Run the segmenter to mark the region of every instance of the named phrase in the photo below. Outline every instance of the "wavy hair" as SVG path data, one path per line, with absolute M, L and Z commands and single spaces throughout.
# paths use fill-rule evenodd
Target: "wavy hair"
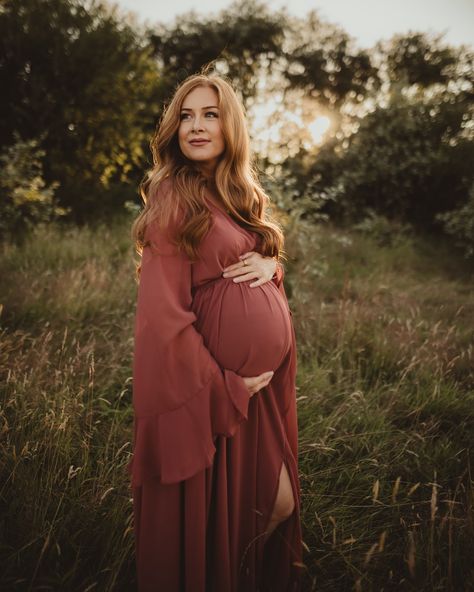
M 225 146 L 217 166 L 212 184 L 213 193 L 217 193 L 221 203 L 238 224 L 260 235 L 260 250 L 261 255 L 287 259 L 283 248 L 284 238 L 281 226 L 268 212 L 270 199 L 261 186 L 251 150 L 244 108 L 231 85 L 224 77 L 215 73 L 199 73 L 188 77 L 178 85 L 170 102 L 165 107 L 150 144 L 153 157 L 153 167 L 146 173 L 138 188 L 145 206 L 133 223 L 131 232 L 137 253 L 141 255 L 144 246 L 150 244 L 145 239 L 146 228 L 157 220 L 162 228 L 176 228 L 171 240 L 194 262 L 199 256 L 199 244 L 210 228 L 211 214 L 205 202 L 205 192 L 210 182 L 200 170 L 195 162 L 185 157 L 179 146 L 178 133 L 182 103 L 188 93 L 199 86 L 215 88 L 218 99 L 219 114 Z M 140 273 L 140 266 L 137 266 L 137 279 Z

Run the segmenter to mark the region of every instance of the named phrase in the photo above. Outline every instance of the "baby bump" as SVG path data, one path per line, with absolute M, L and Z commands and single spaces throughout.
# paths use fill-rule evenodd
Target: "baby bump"
M 197 330 L 202 334 L 205 344 L 221 367 L 233 370 L 244 376 L 255 376 L 269 370 L 275 370 L 279 367 L 290 347 L 291 341 L 291 321 L 286 302 L 274 283 L 270 282 L 253 288 L 249 287 L 249 282 L 234 283 L 230 278 L 223 278 L 207 286 L 200 287 L 196 291 L 192 307 L 197 317 L 195 324 Z

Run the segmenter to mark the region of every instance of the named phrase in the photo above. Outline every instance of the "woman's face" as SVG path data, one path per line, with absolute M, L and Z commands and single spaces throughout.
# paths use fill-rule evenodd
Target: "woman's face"
M 196 162 L 201 170 L 208 176 L 213 175 L 219 159 L 225 148 L 225 143 L 222 130 L 219 110 L 217 106 L 218 100 L 217 92 L 212 87 L 197 87 L 186 95 L 182 105 L 180 116 L 180 123 L 178 131 L 179 146 L 185 157 Z M 200 143 L 192 143 L 197 140 L 204 140 Z

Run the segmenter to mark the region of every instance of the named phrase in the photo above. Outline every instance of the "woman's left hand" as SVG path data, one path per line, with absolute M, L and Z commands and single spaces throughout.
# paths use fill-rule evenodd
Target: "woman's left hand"
M 276 258 L 272 257 L 265 257 L 257 252 L 251 251 L 239 256 L 240 261 L 225 268 L 222 276 L 232 278 L 234 282 L 240 282 L 258 278 L 258 280 L 250 285 L 250 287 L 256 287 L 272 280 L 278 265 Z M 244 259 L 246 263 L 244 265 Z

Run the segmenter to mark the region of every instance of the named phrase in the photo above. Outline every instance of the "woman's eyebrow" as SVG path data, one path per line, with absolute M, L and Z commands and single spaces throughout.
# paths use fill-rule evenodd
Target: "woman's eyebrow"
M 216 106 L 205 106 L 207 107 L 203 107 L 202 109 L 206 109 L 213 108 L 218 109 L 218 107 Z M 194 109 L 188 108 L 183 108 L 180 110 L 185 111 L 191 111 Z

